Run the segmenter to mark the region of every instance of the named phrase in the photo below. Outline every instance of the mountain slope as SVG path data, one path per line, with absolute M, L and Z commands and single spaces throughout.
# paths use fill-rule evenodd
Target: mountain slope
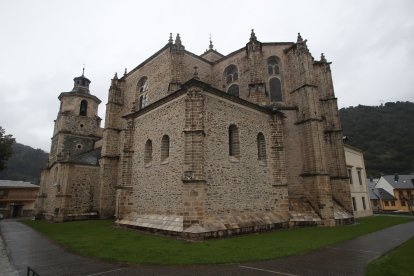
M 358 147 L 364 151 L 365 163 L 368 175 L 377 177 L 382 174 L 395 174 L 393 173 L 408 174 L 414 172 L 414 103 L 408 102 L 390 102 L 380 106 L 364 106 L 360 105 L 356 107 L 343 108 L 339 110 L 344 135 L 349 138 L 348 144 Z
M 13 146 L 13 154 L 9 159 L 7 163 L 7 168 L 0 172 L 0 179 L 15 180 L 19 180 L 26 181 L 38 184 L 40 179 L 40 171 L 45 165 L 49 154 L 40 149 L 35 149 L 29 146 L 23 145 L 24 144 L 15 143 Z

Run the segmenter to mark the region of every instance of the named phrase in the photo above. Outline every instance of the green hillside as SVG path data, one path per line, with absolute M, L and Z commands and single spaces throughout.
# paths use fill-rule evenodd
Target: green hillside
M 39 183 L 40 174 L 40 170 L 45 166 L 49 154 L 40 149 L 35 149 L 29 146 L 23 145 L 24 144 L 15 143 L 13 146 L 13 153 L 7 162 L 7 168 L 0 172 L 0 179 L 11 180 L 20 180 L 30 182 L 37 184 Z
M 361 106 L 343 108 L 339 110 L 344 135 L 349 138 L 347 143 L 364 150 L 365 163 L 368 176 L 377 177 L 382 174 L 395 174 L 393 173 L 405 174 L 414 173 L 414 103 L 408 102 L 389 102 L 380 106 Z

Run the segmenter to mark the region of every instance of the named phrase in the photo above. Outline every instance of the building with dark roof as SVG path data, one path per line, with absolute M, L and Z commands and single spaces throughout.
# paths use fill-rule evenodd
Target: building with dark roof
M 378 181 L 375 187 L 377 189 L 381 189 L 387 198 L 384 202 L 383 210 L 390 211 L 411 212 L 413 211 L 414 191 L 414 174 L 406 175 L 400 175 L 396 174 L 394 175 L 386 175 L 381 177 Z

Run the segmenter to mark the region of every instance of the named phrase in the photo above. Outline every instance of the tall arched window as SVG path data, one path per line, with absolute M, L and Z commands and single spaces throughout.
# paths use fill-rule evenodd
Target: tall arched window
M 229 156 L 239 157 L 240 155 L 240 148 L 239 137 L 239 133 L 238 129 L 236 125 L 230 125 L 229 128 L 228 133 L 229 131 Z
M 148 78 L 144 76 L 145 77 L 141 77 L 137 84 L 137 92 L 141 93 L 146 91 L 148 88 Z
M 276 77 L 272 78 L 271 78 L 269 82 L 270 96 L 270 100 L 273 101 L 282 101 L 282 97 L 281 84 L 280 79 Z
M 144 163 L 147 164 L 152 161 L 152 141 L 149 139 L 148 139 L 145 144 L 144 157 Z
M 87 116 L 87 114 L 88 102 L 86 100 L 82 100 L 80 104 L 80 108 L 79 115 L 82 116 Z
M 260 132 L 259 134 L 258 132 L 257 139 L 258 157 L 258 160 L 265 160 L 266 158 L 266 148 L 265 139 L 263 133 Z
M 280 69 L 280 65 L 279 60 L 276 56 L 272 56 L 267 59 L 267 65 L 268 73 L 271 77 L 269 81 L 270 99 L 272 101 L 281 101 L 283 100 L 281 87 Z
M 164 135 L 162 138 L 161 143 L 161 161 L 165 161 L 169 156 L 169 150 L 170 140 L 168 135 Z
M 278 75 L 280 74 L 279 69 L 279 65 L 278 58 L 276 56 L 272 56 L 267 59 L 268 74 L 271 75 Z
M 236 66 L 234 65 L 229 65 L 225 70 L 224 74 L 225 74 L 226 79 L 226 83 L 229 84 L 238 80 L 238 70 Z
M 232 84 L 234 85 L 231 85 L 227 91 L 227 93 L 234 96 L 239 97 L 239 86 L 236 84 Z

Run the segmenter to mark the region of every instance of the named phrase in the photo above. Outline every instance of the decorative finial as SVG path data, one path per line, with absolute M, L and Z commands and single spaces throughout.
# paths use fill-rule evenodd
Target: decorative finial
M 172 34 L 171 32 L 169 38 L 168 42 L 169 44 L 173 44 L 173 41 Z
M 327 62 L 326 57 L 325 59 L 324 53 L 321 53 L 321 56 L 320 61 L 323 62 Z
M 117 73 L 116 71 L 113 79 L 117 80 L 118 78 Z
M 250 41 L 257 41 L 257 38 L 254 32 L 254 28 L 253 30 L 252 28 L 251 33 Z
M 175 44 L 180 45 L 181 45 L 181 41 L 179 33 L 178 32 L 175 40 Z
M 197 72 L 198 67 L 196 66 L 192 67 L 194 68 L 194 72 L 193 77 L 195 79 L 199 79 L 198 74 L 198 70 Z
M 300 33 L 298 33 L 297 42 L 298 43 L 302 43 L 303 41 L 302 37 L 301 37 Z
M 125 68 L 124 75 L 127 75 L 127 68 Z
M 84 77 L 85 65 L 84 63 L 83 66 L 82 77 Z
M 214 46 L 213 47 L 212 41 L 212 37 L 210 32 L 209 37 L 210 40 L 209 49 L 212 50 Z

